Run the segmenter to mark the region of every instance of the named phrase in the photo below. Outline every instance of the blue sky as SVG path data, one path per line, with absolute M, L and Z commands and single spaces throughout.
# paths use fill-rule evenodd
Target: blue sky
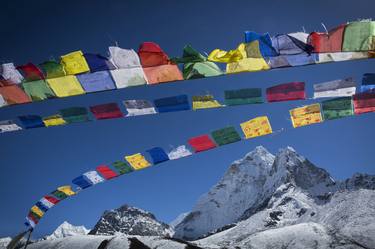
M 287 110 L 312 102 L 311 100 L 215 109 L 194 112 L 190 111 L 140 117 L 109 120 L 44 129 L 36 129 L 0 135 L 0 191 L 2 199 L 0 210 L 0 237 L 13 235 L 23 229 L 24 218 L 32 204 L 42 196 L 58 186 L 71 182 L 74 177 L 101 164 L 121 159 L 125 155 L 144 151 L 155 146 L 161 146 L 167 149 L 185 143 L 189 137 L 203 134 L 228 125 L 235 125 L 239 131 L 239 123 L 260 115 L 268 115 L 274 130 L 286 128 L 286 132 L 233 144 L 187 158 L 168 162 L 90 188 L 51 209 L 42 220 L 35 231 L 36 237 L 50 233 L 65 220 L 77 225 L 93 226 L 104 210 L 118 207 L 126 203 L 151 211 L 161 220 L 169 222 L 181 213 L 190 210 L 198 198 L 220 179 L 232 161 L 242 157 L 258 145 L 262 145 L 272 152 L 289 145 L 317 165 L 327 170 L 337 179 L 344 179 L 356 172 L 374 174 L 374 114 L 366 114 L 297 129 L 292 129 Z M 137 49 L 142 41 L 156 41 L 171 57 L 181 55 L 183 46 L 188 43 L 200 51 L 209 52 L 215 48 L 230 49 L 242 42 L 244 29 L 274 34 L 300 31 L 304 28 L 308 32 L 322 30 L 321 21 L 328 27 L 333 27 L 347 21 L 373 17 L 374 0 L 342 1 L 219 1 L 119 1 L 65 1 L 59 4 L 48 1 L 6 1 L 0 10 L 1 34 L 0 58 L 2 62 L 12 61 L 19 65 L 31 61 L 37 63 L 78 49 L 105 54 L 108 46 L 118 43 L 121 47 Z M 325 81 L 352 76 L 359 82 L 363 73 L 374 72 L 375 60 L 365 60 L 233 75 L 153 86 L 138 87 L 5 108 L 0 109 L 0 121 L 25 114 L 51 115 L 61 108 L 76 106 L 86 106 L 128 99 L 152 99 L 182 94 L 204 94 L 208 91 L 222 101 L 224 90 L 252 87 L 265 87 L 292 81 L 306 81 L 310 97 L 312 84 Z

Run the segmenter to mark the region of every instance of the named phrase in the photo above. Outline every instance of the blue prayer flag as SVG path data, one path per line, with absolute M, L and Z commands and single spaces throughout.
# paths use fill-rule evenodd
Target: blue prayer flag
M 23 125 L 25 129 L 36 128 L 41 127 L 45 127 L 44 123 L 41 117 L 37 115 L 26 115 L 24 116 L 19 116 L 19 119 Z
M 153 161 L 153 164 L 157 164 L 162 162 L 170 160 L 169 159 L 169 158 L 165 151 L 162 148 L 158 147 L 154 147 L 154 148 L 147 150 L 147 151 L 150 155 Z
M 178 96 L 163 98 L 154 100 L 154 103 L 159 113 L 165 112 L 169 112 L 185 110 L 190 110 L 190 106 L 188 100 L 188 96 L 186 95 L 178 95 Z

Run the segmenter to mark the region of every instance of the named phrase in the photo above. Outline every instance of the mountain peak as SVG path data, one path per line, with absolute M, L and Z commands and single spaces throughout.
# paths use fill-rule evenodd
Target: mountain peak
M 95 226 L 93 230 L 91 230 L 89 234 L 104 235 L 113 235 L 117 233 L 121 233 L 131 235 L 156 236 L 165 236 L 169 235 L 173 232 L 168 225 L 164 223 L 157 220 L 155 216 L 151 213 L 141 209 L 127 205 L 124 205 L 116 209 L 110 210 L 105 211 Z
M 287 147 L 280 150 L 276 156 L 275 156 L 262 146 L 257 146 L 243 158 L 233 162 L 221 180 L 211 188 L 209 192 L 201 196 L 191 212 L 175 227 L 175 237 L 187 239 L 195 239 L 213 231 L 247 218 L 260 210 L 265 208 L 275 192 L 287 186 L 291 186 L 307 193 L 312 196 L 318 196 L 323 195 L 330 191 L 335 183 L 328 173 L 323 169 L 317 167 L 300 155 L 291 147 Z
M 58 226 L 54 232 L 50 235 L 45 237 L 46 241 L 47 240 L 62 238 L 70 236 L 81 235 L 86 235 L 90 231 L 83 226 L 75 226 L 66 221 L 65 221 L 60 225 Z

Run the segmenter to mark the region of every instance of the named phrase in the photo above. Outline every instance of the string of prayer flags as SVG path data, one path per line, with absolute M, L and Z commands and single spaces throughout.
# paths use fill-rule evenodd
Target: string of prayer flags
M 87 109 L 83 107 L 73 107 L 69 108 L 61 109 L 60 112 L 61 115 L 66 122 L 70 124 L 71 123 L 87 122 L 90 121 L 90 118 L 89 118 Z
M 240 141 L 241 139 L 241 138 L 233 126 L 228 126 L 230 127 L 227 127 L 211 132 L 211 135 L 217 145 L 221 146 L 224 145 Z
M 151 166 L 151 165 L 141 153 L 138 153 L 136 154 L 125 156 L 125 160 L 129 163 L 134 170 L 138 170 Z
M 133 170 L 133 169 L 127 162 L 121 161 L 116 161 L 111 164 L 115 169 L 116 169 L 118 173 L 122 175 L 122 174 L 126 174 L 132 172 Z
M 116 89 L 115 84 L 109 72 L 107 71 L 98 71 L 93 73 L 87 74 L 83 74 L 77 75 L 77 78 L 83 88 L 85 92 L 95 92 L 109 90 Z
M 99 54 L 87 53 L 86 54 L 85 52 L 84 57 L 90 69 L 90 72 L 94 72 L 103 71 L 112 70 L 116 68 L 108 58 Z
M 361 88 L 361 92 L 375 91 L 375 73 L 365 73 L 363 76 Z
M 62 64 L 59 63 L 54 60 L 48 60 L 50 61 L 46 61 L 38 65 L 42 68 L 45 78 L 55 78 L 62 77 L 66 76 L 66 73 Z
M 147 151 L 152 159 L 154 165 L 164 162 L 169 160 L 169 158 L 165 151 L 160 147 L 154 147 L 154 148 L 147 150 Z
M 43 118 L 43 122 L 46 127 L 54 126 L 65 125 L 66 123 L 66 121 L 59 115 L 54 115 L 50 116 Z
M 324 101 L 321 103 L 322 111 L 323 116 L 324 120 L 330 120 L 335 119 L 342 118 L 353 115 L 354 114 L 353 109 L 352 97 L 342 97 L 341 98 L 337 98 Z
M 262 94 L 262 89 L 260 88 L 244 88 L 246 89 L 231 90 L 227 90 L 224 92 L 225 98 L 225 105 L 231 106 L 234 105 L 241 105 L 252 104 L 263 103 Z
M 328 33 L 314 32 L 310 34 L 308 39 L 308 43 L 313 46 L 315 54 L 316 53 L 339 52 L 343 51 L 342 50 L 342 46 L 344 33 L 346 25 L 347 24 L 342 24 L 329 31 Z
M 202 135 L 200 136 L 194 137 L 189 139 L 188 142 L 190 146 L 194 149 L 195 153 L 196 153 L 212 149 L 216 147 L 216 145 L 211 139 L 208 135 Z
M 75 75 L 68 75 L 66 76 L 57 78 L 53 78 L 47 79 L 47 82 L 50 87 L 56 95 L 58 97 L 64 97 L 85 94 L 85 92 L 82 87 Z
M 123 114 L 120 109 L 117 103 L 110 103 L 106 104 L 102 104 L 89 107 L 91 111 L 97 120 L 106 119 L 119 118 L 123 117 Z
M 204 109 L 211 108 L 215 108 L 222 107 L 222 106 L 217 100 L 216 101 L 212 95 L 206 95 L 202 96 L 193 96 L 192 99 L 193 110 Z
M 96 171 L 100 173 L 106 180 L 109 180 L 118 176 L 118 174 L 107 166 L 105 165 L 101 165 L 96 167 Z
M 38 67 L 31 63 L 28 63 L 24 65 L 17 66 L 17 70 L 18 70 L 22 73 L 25 80 L 26 81 L 44 80 L 44 76 L 42 72 Z
M 6 63 L 1 65 L 1 74 L 2 78 L 15 84 L 21 83 L 24 79 L 24 78 L 21 73 L 17 70 L 13 63 Z
M 354 52 L 357 51 L 364 51 L 375 50 L 374 35 L 375 37 L 375 21 L 355 21 L 357 22 L 352 22 L 346 25 L 343 40 L 342 51 Z
M 272 133 L 272 128 L 269 121 L 267 116 L 260 116 L 240 124 L 242 130 L 245 136 L 245 139 L 253 138 L 255 137 L 267 135 Z
M 156 108 L 159 113 L 170 112 L 186 110 L 190 110 L 190 106 L 188 100 L 188 96 L 186 95 L 179 95 L 177 96 L 170 97 L 164 98 L 162 98 L 154 100 L 154 104 Z
M 315 104 L 308 105 L 290 110 L 290 114 L 293 126 L 295 128 L 312 124 L 323 122 L 319 103 L 315 103 Z
M 342 79 L 316 84 L 314 84 L 314 98 L 335 97 L 340 97 L 351 96 L 355 94 L 356 89 L 356 85 L 355 81 L 351 78 L 345 78 L 347 79 Z
M 41 117 L 37 115 L 26 115 L 24 116 L 19 116 L 19 120 L 20 120 L 25 129 L 36 128 L 41 127 L 45 127 L 44 123 Z
M 354 95 L 353 94 L 354 110 L 355 114 L 361 114 L 371 112 L 375 112 L 375 92 L 364 92 L 366 93 L 361 93 Z
M 48 85 L 45 80 L 39 80 L 35 81 L 27 82 L 21 84 L 22 87 L 25 92 L 32 100 L 33 101 L 39 101 L 56 97 L 55 95 Z
M 29 96 L 17 85 L 6 85 L 4 86 L 0 86 L 0 93 L 8 105 L 16 104 L 20 104 L 32 102 Z
M 15 121 L 9 120 L 5 120 L 7 121 L 0 121 L 0 133 L 11 132 L 19 130 L 22 130 L 22 128 L 17 125 L 17 124 L 13 122 Z
M 125 100 L 126 101 L 123 101 L 124 106 L 125 106 L 128 113 L 127 116 L 136 116 L 141 115 L 156 114 L 156 111 L 154 107 L 149 101 L 145 100 Z
M 305 87 L 305 83 L 303 82 L 292 82 L 290 83 L 280 84 L 266 89 L 266 95 L 268 102 L 290 101 L 291 100 L 301 100 L 306 99 Z
M 176 148 L 172 149 L 168 154 L 169 159 L 171 160 L 175 160 L 180 158 L 185 157 L 192 155 L 192 153 L 185 145 L 181 145 Z
M 83 57 L 83 52 L 79 50 L 79 51 L 72 52 L 68 54 L 61 56 L 61 63 L 64 67 L 65 71 L 68 75 L 73 75 L 82 73 L 89 72 L 90 69 L 84 56 Z

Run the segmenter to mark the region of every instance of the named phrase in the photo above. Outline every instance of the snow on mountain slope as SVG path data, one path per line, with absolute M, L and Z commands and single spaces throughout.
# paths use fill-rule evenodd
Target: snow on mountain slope
M 7 245 L 8 245 L 11 240 L 11 239 L 10 237 L 6 237 L 4 238 L 0 238 L 0 249 L 4 249 L 3 248 L 5 249 Z
M 95 226 L 90 232 L 89 234 L 96 235 L 113 235 L 117 233 L 121 233 L 131 235 L 154 236 L 168 236 L 173 234 L 173 230 L 166 224 L 157 220 L 153 214 L 138 208 L 127 206 L 129 205 L 125 205 L 120 208 L 104 212 L 104 213 Z
M 90 231 L 83 226 L 76 226 L 72 225 L 66 221 L 65 221 L 50 235 L 45 237 L 46 240 L 56 239 L 58 238 L 62 238 L 70 236 L 79 235 L 86 235 Z
M 259 146 L 253 151 L 247 154 L 244 158 L 233 163 L 220 181 L 207 193 L 200 197 L 192 211 L 188 214 L 182 222 L 175 227 L 175 237 L 187 239 L 196 239 L 206 234 L 229 224 L 237 222 L 242 219 L 245 219 L 267 204 L 273 194 L 279 187 L 288 183 L 303 189 L 316 196 L 325 194 L 331 189 L 336 189 L 335 183 L 326 171 L 315 166 L 303 157 L 297 154 L 292 148 L 288 147 L 280 151 L 276 157 L 270 153 L 263 147 Z

